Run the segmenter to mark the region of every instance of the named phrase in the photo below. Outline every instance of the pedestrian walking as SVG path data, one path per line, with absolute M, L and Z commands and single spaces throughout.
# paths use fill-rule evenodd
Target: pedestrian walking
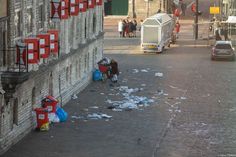
M 142 23 L 143 25 L 143 20 L 141 18 L 140 23 L 139 31 L 141 31 Z
M 128 26 L 128 35 L 130 38 L 133 37 L 133 22 L 131 21 L 129 21 Z
M 118 67 L 118 63 L 113 59 L 112 59 L 110 64 L 111 68 L 111 78 L 112 82 L 116 83 L 118 80 L 119 71 Z
M 134 18 L 133 23 L 133 36 L 136 37 L 137 26 L 137 22 Z
M 118 27 L 119 37 L 123 37 L 122 36 L 123 32 L 122 34 L 123 30 L 123 23 L 121 19 L 118 23 Z
M 122 23 L 122 37 L 125 37 L 126 33 L 126 20 L 123 20 Z
M 180 29 L 180 25 L 179 21 L 177 21 L 175 27 L 176 34 L 176 38 L 180 37 L 179 36 Z
M 177 7 L 174 12 L 174 14 L 177 20 L 179 19 L 180 13 L 179 9 Z
M 129 20 L 126 20 L 125 29 L 125 37 L 128 37 L 129 35 Z
M 181 8 L 183 16 L 185 16 L 186 8 L 187 10 L 187 4 L 183 2 L 181 4 Z

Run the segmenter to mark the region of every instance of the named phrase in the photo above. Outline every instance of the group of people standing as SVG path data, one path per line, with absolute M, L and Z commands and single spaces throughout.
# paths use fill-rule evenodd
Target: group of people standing
M 136 37 L 137 26 L 137 22 L 136 19 L 131 20 L 128 18 L 126 19 L 121 20 L 123 19 L 121 19 L 118 23 L 118 28 L 119 36 L 122 37 L 127 37 L 131 38 L 132 37 Z

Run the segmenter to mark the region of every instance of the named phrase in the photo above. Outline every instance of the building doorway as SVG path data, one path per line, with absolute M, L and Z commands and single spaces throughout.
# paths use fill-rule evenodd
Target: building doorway
M 105 6 L 104 5 L 105 11 L 105 15 L 128 15 L 128 0 L 106 0 L 104 4 Z

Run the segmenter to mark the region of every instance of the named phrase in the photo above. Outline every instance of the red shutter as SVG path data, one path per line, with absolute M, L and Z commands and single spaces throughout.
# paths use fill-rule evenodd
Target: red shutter
M 50 35 L 50 52 L 55 53 L 53 54 L 58 54 L 59 50 L 59 44 L 58 46 L 59 42 L 59 31 L 57 30 L 48 30 L 48 32 Z
M 79 0 L 70 0 L 70 15 L 73 16 L 77 16 L 79 13 Z
M 20 43 L 19 41 L 16 45 L 17 60 L 16 63 L 22 65 L 27 65 L 27 61 L 26 57 L 27 53 L 27 45 L 24 43 Z
M 88 8 L 94 8 L 95 4 L 95 1 L 93 0 L 88 0 Z
M 58 1 L 54 1 L 52 0 L 51 3 L 51 17 L 52 21 L 57 21 L 61 19 L 61 3 Z
M 39 39 L 37 38 L 27 38 L 24 40 L 27 45 L 28 53 L 28 64 L 37 64 L 39 61 Z
M 79 5 L 79 11 L 82 12 L 86 12 L 87 8 L 87 1 L 81 0 L 80 0 Z
M 96 5 L 102 5 L 103 4 L 103 0 L 96 0 Z
M 69 0 L 61 0 L 61 15 L 60 13 L 61 19 L 68 19 L 69 17 Z
M 50 53 L 50 34 L 40 34 L 36 36 L 39 38 L 39 50 L 40 58 L 48 58 Z

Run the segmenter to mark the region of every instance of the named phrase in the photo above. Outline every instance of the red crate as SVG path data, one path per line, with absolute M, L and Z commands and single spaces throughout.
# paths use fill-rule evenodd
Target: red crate
M 42 104 L 43 108 L 46 108 L 47 109 L 49 113 L 56 113 L 56 109 L 58 102 L 55 98 L 51 96 L 47 96 L 46 98 L 42 100 Z
M 100 71 L 103 73 L 105 73 L 109 70 L 109 66 L 104 65 L 100 64 L 98 66 Z
M 42 125 L 49 123 L 48 112 L 45 108 L 37 108 L 35 109 L 37 120 L 37 129 L 40 129 Z

